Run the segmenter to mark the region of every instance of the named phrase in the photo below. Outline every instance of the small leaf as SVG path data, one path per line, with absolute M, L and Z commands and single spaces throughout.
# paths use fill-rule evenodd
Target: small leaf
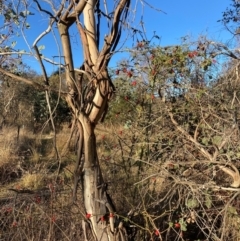
M 19 23 L 18 19 L 14 19 L 14 22 L 18 27 Z
M 236 216 L 237 212 L 237 211 L 235 207 L 231 206 L 229 206 L 227 210 L 230 214 L 235 214 Z
M 190 199 L 188 199 L 186 205 L 188 208 L 197 208 L 199 205 L 198 201 L 194 198 Z
M 26 22 L 25 25 L 26 29 L 29 29 L 30 28 L 30 24 Z
M 26 17 L 28 15 L 33 15 L 35 14 L 29 11 L 26 10 L 19 13 L 19 15 L 23 17 Z
M 41 51 L 45 49 L 45 46 L 44 45 L 40 45 L 38 48 L 39 51 Z
M 173 227 L 173 222 L 169 222 L 169 227 Z
M 11 8 L 10 13 L 11 16 L 13 17 L 17 15 L 15 11 Z
M 187 231 L 187 225 L 183 218 L 180 218 L 179 221 L 180 226 L 182 231 Z
M 212 206 L 212 197 L 208 194 L 206 194 L 205 197 L 205 204 L 209 210 Z
M 221 144 L 222 138 L 221 136 L 214 136 L 212 139 L 212 143 L 215 145 L 219 146 Z
M 11 44 L 11 47 L 14 48 L 16 46 L 17 42 L 15 41 L 14 40 Z
M 131 120 L 127 120 L 124 126 L 124 129 L 128 129 L 131 128 L 132 125 Z
M 205 137 L 203 138 L 202 139 L 202 144 L 207 145 L 208 145 L 209 141 L 209 138 Z

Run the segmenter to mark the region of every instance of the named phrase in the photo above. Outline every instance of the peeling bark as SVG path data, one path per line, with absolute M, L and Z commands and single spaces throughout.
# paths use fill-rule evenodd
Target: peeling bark
M 96 62 L 98 57 L 97 39 L 96 32 L 96 25 L 95 20 L 94 11 L 96 4 L 96 0 L 88 0 L 88 1 L 83 11 L 84 17 L 84 22 L 87 40 L 89 47 L 91 62 L 92 62 L 94 66 Z
M 64 60 L 66 68 L 65 67 L 66 75 L 66 81 L 71 95 L 77 92 L 77 88 L 75 83 L 74 82 L 75 78 L 73 61 L 71 45 L 68 29 L 68 26 L 65 24 L 60 22 L 58 25 L 59 32 L 62 44 L 63 51 L 64 55 Z
M 112 25 L 110 33 L 106 36 L 103 48 L 100 52 L 98 48 L 99 39 L 95 17 L 95 10 L 99 10 L 99 2 L 96 0 L 81 0 L 77 3 L 71 0 L 67 8 L 61 6 L 56 16 L 52 21 L 56 21 L 61 41 L 64 58 L 64 62 L 68 92 L 66 96 L 66 100 L 74 116 L 77 120 L 77 126 L 81 135 L 75 172 L 74 195 L 77 189 L 78 179 L 78 175 L 81 175 L 83 190 L 83 197 L 87 220 L 84 224 L 89 224 L 95 240 L 109 241 L 113 240 L 122 241 L 127 240 L 125 231 L 122 222 L 117 228 L 115 225 L 115 209 L 106 188 L 99 163 L 96 148 L 96 139 L 94 131 L 97 124 L 100 120 L 103 121 L 108 109 L 108 102 L 114 91 L 114 87 L 112 83 L 107 69 L 110 58 L 112 54 L 111 51 L 116 47 L 121 35 L 121 27 L 122 21 L 126 18 L 130 2 L 130 0 L 120 0 L 116 3 L 116 7 L 112 17 Z M 86 75 L 89 82 L 85 88 L 83 88 L 81 77 L 78 81 L 75 76 L 74 67 L 69 29 L 75 22 L 82 42 L 84 58 L 83 64 L 81 70 L 81 75 Z M 84 24 L 80 23 L 79 17 L 82 12 Z M 106 217 L 106 221 L 102 221 L 102 217 Z M 124 10 L 126 14 L 123 16 Z

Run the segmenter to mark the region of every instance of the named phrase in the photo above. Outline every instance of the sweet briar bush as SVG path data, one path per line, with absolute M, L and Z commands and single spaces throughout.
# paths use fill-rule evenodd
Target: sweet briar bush
M 233 229 L 228 226 L 229 222 L 239 223 L 239 218 L 237 214 L 239 210 L 235 190 L 230 188 L 232 181 L 230 173 L 239 168 L 238 159 L 238 128 L 235 122 L 237 120 L 239 87 L 234 80 L 238 77 L 234 73 L 235 64 L 230 64 L 226 72 L 222 73 L 217 72 L 218 63 L 212 46 L 199 42 L 196 47 L 178 46 L 163 48 L 152 48 L 145 43 L 137 46 L 132 52 L 132 60 L 120 63 L 115 73 L 115 83 L 117 87 L 117 94 L 110 107 L 110 117 L 105 123 L 118 123 L 116 130 L 104 137 L 104 147 L 108 146 L 108 158 L 102 158 L 103 164 L 107 168 L 115 166 L 108 173 L 107 179 L 115 188 L 113 192 L 116 196 L 115 200 L 119 200 L 118 209 L 125 211 L 126 216 L 129 210 L 134 210 L 133 221 L 142 227 L 142 231 L 136 234 L 139 241 L 145 234 L 153 239 L 172 240 L 178 239 L 189 240 L 239 240 L 239 232 L 235 224 Z M 117 183 L 125 177 L 125 185 L 121 186 Z M 119 193 L 124 197 L 125 202 L 119 197 Z M 227 78 L 232 74 L 231 81 Z
M 131 61 L 125 60 L 120 62 L 114 73 L 112 69 L 112 78 L 117 91 L 114 99 L 110 104 L 110 111 L 107 118 L 114 122 L 123 119 L 120 117 L 128 113 L 133 117 L 137 110 L 137 117 L 144 107 L 147 106 L 157 97 L 169 100 L 177 97 L 188 92 L 194 85 L 199 86 L 209 85 L 212 81 L 216 67 L 217 60 L 213 58 L 215 55 L 213 49 L 206 43 L 199 42 L 192 47 L 184 43 L 180 46 L 173 46 L 165 47 L 151 46 L 149 42 L 138 42 L 136 48 L 129 50 L 131 54 Z

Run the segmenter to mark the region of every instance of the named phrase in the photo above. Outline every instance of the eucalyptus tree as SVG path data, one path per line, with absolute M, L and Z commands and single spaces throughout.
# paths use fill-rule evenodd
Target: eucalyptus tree
M 27 21 L 33 17 L 37 21 L 46 17 L 50 20 L 47 28 L 42 32 L 39 35 L 31 45 L 27 43 L 29 50 L 28 52 L 13 49 L 9 49 L 8 53 L 1 51 L 3 56 L 24 55 L 29 55 L 37 59 L 41 67 L 44 82 L 35 82 L 17 75 L 15 72 L 3 65 L 2 64 L 0 69 L 1 73 L 19 81 L 32 85 L 38 89 L 46 92 L 46 97 L 49 102 L 49 92 L 50 86 L 44 60 L 56 64 L 55 62 L 46 58 L 42 52 L 44 46 L 38 44 L 51 32 L 56 33 L 55 26 L 59 35 L 55 38 L 60 41 L 59 54 L 63 60 L 58 66 L 64 68 L 67 91 L 59 90 L 64 96 L 72 112 L 73 117 L 76 119 L 77 127 L 80 134 L 76 164 L 75 175 L 75 193 L 78 180 L 81 179 L 83 188 L 83 197 L 86 214 L 84 223 L 91 228 L 91 234 L 95 240 L 126 240 L 127 236 L 125 231 L 121 222 L 116 223 L 114 213 L 115 210 L 106 189 L 106 184 L 103 179 L 96 150 L 96 140 L 94 130 L 99 121 L 103 121 L 108 109 L 108 103 L 115 90 L 108 71 L 108 65 L 111 58 L 119 43 L 123 28 L 128 28 L 129 26 L 127 19 L 129 15 L 131 0 L 102 1 L 92 0 L 61 0 L 51 0 L 37 1 L 19 0 L 9 4 L 9 7 L 2 12 L 2 16 L 5 22 L 5 27 L 7 27 L 6 22 L 13 21 L 26 41 L 25 28 L 36 28 L 36 21 L 32 27 Z M 74 52 L 72 47 L 71 28 L 75 27 L 82 43 L 83 60 L 81 67 L 77 69 L 74 64 Z M 104 29 L 108 33 L 103 36 L 99 33 Z M 85 240 L 88 240 L 87 232 L 84 232 L 85 236 Z M 51 117 L 51 109 L 49 104 L 49 111 Z M 52 124 L 54 128 L 54 123 L 52 118 Z M 55 43 L 49 43 L 50 46 Z M 101 26 L 102 22 L 105 26 Z M 137 31 L 133 29 L 133 33 Z M 102 217 L 106 217 L 105 221 Z M 3 4 L 1 8 L 3 11 Z

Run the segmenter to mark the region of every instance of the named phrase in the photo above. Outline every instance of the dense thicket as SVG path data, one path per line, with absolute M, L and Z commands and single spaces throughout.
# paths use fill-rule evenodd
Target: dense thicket
M 113 79 L 117 91 L 111 105 L 104 124 L 97 128 L 98 137 L 97 141 L 100 163 L 104 171 L 104 176 L 118 212 L 122 214 L 118 219 L 123 219 L 132 240 L 156 239 L 169 240 L 237 240 L 239 236 L 239 203 L 236 197 L 239 185 L 238 163 L 239 157 L 239 108 L 238 63 L 231 62 L 225 70 L 217 72 L 219 67 L 218 60 L 210 55 L 202 55 L 202 50 L 198 47 L 176 46 L 165 48 L 146 45 L 139 47 L 139 42 L 137 48 L 132 50 L 131 57 L 132 61 L 122 61 L 114 72 Z M 37 178 L 46 179 L 33 188 L 33 181 L 26 182 L 26 173 L 32 164 L 26 165 L 27 170 L 17 169 L 19 175 L 12 179 L 13 183 L 17 180 L 20 194 L 15 205 L 7 198 L 3 204 L 2 213 L 6 217 L 1 220 L 7 236 L 13 232 L 16 238 L 24 233 L 29 237 L 35 237 L 40 232 L 39 240 L 50 232 L 52 241 L 58 239 L 67 240 L 73 237 L 67 230 L 73 225 L 80 225 L 81 219 L 87 218 L 83 215 L 78 216 L 73 211 L 83 211 L 80 207 L 75 210 L 74 206 L 69 206 L 70 198 L 66 198 L 66 193 L 71 193 L 68 187 L 71 183 L 71 171 L 74 163 L 69 160 L 71 151 L 63 158 L 58 178 L 53 180 L 55 169 L 53 165 L 44 166 L 45 159 L 37 158 L 37 163 L 44 167 Z M 44 228 L 34 228 L 30 236 L 27 222 L 34 226 L 39 218 L 49 220 Z M 37 157 L 32 154 L 23 154 L 29 164 Z M 30 193 L 22 191 L 29 199 L 22 199 L 21 190 L 31 189 Z M 26 208 L 32 204 L 30 221 Z M 6 208 L 13 208 L 17 212 L 15 220 L 12 212 Z M 25 103 L 34 103 L 34 95 Z M 75 234 L 74 238 L 82 236 L 81 230 Z M 23 109 L 29 109 L 28 105 L 23 105 Z M 66 222 L 66 211 L 70 221 Z M 32 152 L 38 151 L 31 146 Z M 23 117 L 28 118 L 28 115 L 23 113 Z M 21 94 L 19 86 L 15 85 Z M 45 211 L 39 212 L 39 208 Z

